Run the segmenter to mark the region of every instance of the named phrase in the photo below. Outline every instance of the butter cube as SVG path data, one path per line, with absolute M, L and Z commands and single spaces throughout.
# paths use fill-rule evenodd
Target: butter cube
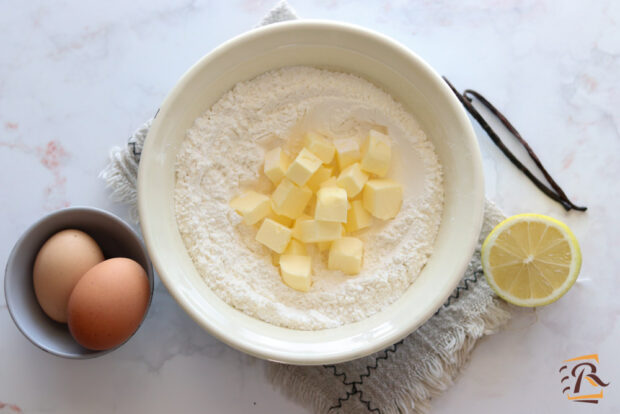
M 370 130 L 368 136 L 361 149 L 362 156 L 361 167 L 364 171 L 375 174 L 380 177 L 384 177 L 387 173 L 390 165 L 391 157 L 391 150 L 389 137 L 375 130 Z
M 335 153 L 335 146 L 332 142 L 322 135 L 314 132 L 308 132 L 305 136 L 305 144 L 307 149 L 321 159 L 324 164 L 328 164 L 333 160 Z
M 291 227 L 291 226 L 294 222 L 295 221 L 291 218 L 281 215 L 276 214 L 271 208 L 271 204 L 270 202 L 270 207 L 271 211 L 266 217 L 283 225 L 287 227 Z
M 353 237 L 344 237 L 332 242 L 329 253 L 328 262 L 328 269 L 336 270 L 340 270 L 347 274 L 351 275 L 358 274 L 361 270 L 363 251 L 363 244 L 361 240 Z
M 341 237 L 343 233 L 343 227 L 341 223 L 337 222 L 328 222 L 315 220 L 314 219 L 301 221 L 299 224 L 299 228 L 301 236 L 301 241 L 308 243 L 314 243 L 332 241 Z
M 284 178 L 276 188 L 272 196 L 272 209 L 276 214 L 285 216 L 294 219 L 300 216 L 304 210 L 308 202 L 312 196 L 312 191 L 306 187 L 299 187 L 286 178 Z
M 314 217 L 316 204 L 316 194 L 313 194 L 304 211 L 303 214 L 309 215 L 310 217 Z
M 332 176 L 320 184 L 320 188 L 333 187 L 338 187 L 337 180 L 337 178 Z
M 359 194 L 368 180 L 368 174 L 361 170 L 361 163 L 355 163 L 343 169 L 337 180 L 338 186 L 345 189 L 348 197 L 353 198 Z
M 290 287 L 296 290 L 306 292 L 310 290 L 311 284 L 311 261 L 310 257 L 303 255 L 299 255 L 285 254 L 280 257 L 280 271 L 283 282 Z
M 299 186 L 304 186 L 311 177 L 318 169 L 322 164 L 321 159 L 305 148 L 303 148 L 296 158 L 290 165 L 286 173 L 287 178 Z
M 397 215 L 401 208 L 403 195 L 403 190 L 401 185 L 389 179 L 378 179 L 374 180 L 369 180 L 366 184 L 363 191 L 363 207 L 375 217 L 386 220 L 393 218 Z
M 334 143 L 336 149 L 338 166 L 341 171 L 348 166 L 360 160 L 361 156 L 360 148 L 358 143 L 356 139 L 352 138 L 343 139 L 335 140 Z
M 288 245 L 282 254 L 283 255 L 298 255 L 307 256 L 307 250 L 305 244 L 298 241 L 292 238 Z M 274 265 L 279 265 L 280 261 L 281 255 L 274 253 L 273 256 L 273 261 Z
M 320 252 L 322 252 L 329 249 L 331 245 L 332 242 L 328 242 L 330 241 L 326 242 L 321 242 L 317 243 L 317 246 Z
M 331 222 L 346 222 L 347 218 L 347 193 L 344 189 L 336 187 L 326 187 L 319 190 L 317 194 L 317 201 L 315 211 L 315 219 L 317 220 Z
M 333 169 L 331 167 L 321 166 L 312 176 L 308 181 L 306 185 L 315 193 L 319 190 L 321 184 L 327 180 L 332 176 Z
M 292 239 L 289 244 L 285 250 L 284 254 L 303 255 L 307 255 L 307 249 L 305 244 L 294 239 Z
M 370 226 L 372 218 L 370 214 L 365 208 L 364 210 L 363 204 L 361 200 L 355 200 L 351 203 L 351 207 L 348 211 L 346 226 L 347 232 L 353 232 Z
M 292 230 L 289 228 L 268 218 L 263 221 L 263 222 L 256 235 L 255 239 L 264 245 L 277 253 L 282 253 L 286 248 L 291 240 Z
M 312 217 L 308 215 L 304 214 L 303 214 L 295 220 L 294 225 L 292 229 L 292 237 L 295 239 L 300 240 L 302 239 L 301 230 L 301 222 L 312 219 Z
M 265 218 L 271 211 L 271 204 L 269 198 L 265 195 L 253 191 L 249 191 L 231 200 L 230 206 L 243 216 L 245 224 L 252 225 Z
M 274 185 L 278 185 L 288 170 L 290 163 L 290 159 L 286 153 L 279 147 L 269 150 L 265 155 L 264 168 L 265 175 L 272 181 Z

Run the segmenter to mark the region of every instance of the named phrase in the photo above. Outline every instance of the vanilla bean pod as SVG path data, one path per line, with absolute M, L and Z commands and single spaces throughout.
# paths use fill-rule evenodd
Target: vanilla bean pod
M 466 90 L 464 94 L 460 94 L 452 84 L 445 77 L 443 78 L 466 109 L 485 131 L 494 143 L 515 166 L 521 171 L 546 195 L 550 198 L 559 203 L 568 211 L 572 209 L 580 211 L 585 211 L 587 207 L 577 206 L 570 201 L 564 192 L 547 171 L 529 145 L 502 113 L 480 94 L 470 89 Z M 472 98 L 467 95 L 472 95 L 477 99 L 495 115 L 520 143 L 526 150 L 533 161 L 539 169 L 552 188 L 550 188 L 537 178 L 505 145 L 500 138 L 482 116 L 474 107 L 472 103 Z

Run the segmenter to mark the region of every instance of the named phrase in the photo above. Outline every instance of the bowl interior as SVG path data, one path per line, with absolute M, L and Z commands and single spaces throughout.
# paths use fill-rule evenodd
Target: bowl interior
M 483 184 L 480 155 L 472 128 L 461 106 L 441 79 L 426 63 L 398 44 L 380 35 L 348 25 L 322 22 L 288 22 L 261 28 L 228 42 L 201 60 L 187 72 L 164 102 L 150 130 L 142 155 L 139 174 L 139 206 L 143 233 L 154 263 L 164 283 L 183 308 L 201 325 L 223 341 L 255 356 L 294 364 L 317 364 L 345 361 L 368 354 L 396 342 L 426 321 L 442 304 L 457 284 L 473 252 L 480 228 L 483 209 Z M 381 87 L 413 113 L 433 143 L 444 169 L 445 201 L 443 215 L 434 253 L 418 278 L 399 300 L 381 312 L 365 320 L 337 328 L 317 331 L 298 331 L 279 327 L 251 318 L 224 303 L 206 285 L 194 267 L 177 229 L 174 210 L 175 158 L 186 131 L 200 115 L 237 82 L 250 79 L 268 70 L 290 65 L 306 65 L 354 73 Z M 405 177 L 412 171 L 401 171 Z
M 32 279 L 32 272 L 36 255 L 44 243 L 54 234 L 65 229 L 78 229 L 88 234 L 98 243 L 106 259 L 114 257 L 128 257 L 139 263 L 147 272 L 152 297 L 154 282 L 152 266 L 140 239 L 130 227 L 117 217 L 98 209 L 74 207 L 61 210 L 44 217 L 29 228 L 16 243 L 9 257 L 5 277 L 5 292 L 8 308 L 14 321 L 22 333 L 39 348 L 56 355 L 71 358 L 89 358 L 101 355 L 111 351 L 94 351 L 83 348 L 72 338 L 66 325 L 52 320 L 42 310 L 35 297 Z

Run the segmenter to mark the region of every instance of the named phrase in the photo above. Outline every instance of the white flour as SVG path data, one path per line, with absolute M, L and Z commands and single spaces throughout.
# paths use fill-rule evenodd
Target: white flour
M 399 298 L 415 279 L 431 254 L 438 229 L 443 205 L 442 171 L 433 147 L 413 117 L 389 95 L 369 82 L 353 75 L 305 67 L 289 67 L 264 73 L 253 80 L 240 83 L 220 98 L 188 131 L 177 157 L 175 198 L 177 223 L 186 247 L 197 269 L 211 289 L 224 301 L 247 314 L 273 324 L 303 330 L 324 329 L 361 320 L 379 311 Z M 248 188 L 269 194 L 274 189 L 261 172 L 265 151 L 280 145 L 291 154 L 301 150 L 303 133 L 311 129 L 333 137 L 354 137 L 361 140 L 371 127 L 387 132 L 393 140 L 394 165 L 389 175 L 404 185 L 404 203 L 395 220 L 373 225 L 369 230 L 357 234 L 364 242 L 363 268 L 360 274 L 352 277 L 325 268 L 326 254 L 313 249 L 313 286 L 309 293 L 295 291 L 282 283 L 277 267 L 272 265 L 270 250 L 255 241 L 256 228 L 245 225 L 228 204 L 232 198 Z

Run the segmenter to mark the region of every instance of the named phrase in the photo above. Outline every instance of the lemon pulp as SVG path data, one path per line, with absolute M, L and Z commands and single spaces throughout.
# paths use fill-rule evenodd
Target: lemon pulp
M 574 284 L 581 266 L 581 254 L 577 240 L 569 228 L 564 223 L 547 216 L 535 214 L 520 214 L 509 218 L 497 225 L 486 239 L 482 247 L 482 265 L 487 281 L 500 297 L 511 303 L 521 306 L 539 306 L 551 303 L 559 298 Z

